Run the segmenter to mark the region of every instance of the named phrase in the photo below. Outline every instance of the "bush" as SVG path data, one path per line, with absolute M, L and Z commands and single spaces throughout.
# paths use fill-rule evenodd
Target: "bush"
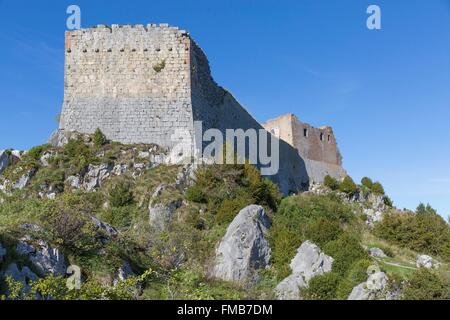
M 38 161 L 39 161 L 42 155 L 45 150 L 46 146 L 37 146 L 32 148 L 27 152 L 26 157 L 27 157 L 33 160 Z
M 324 186 L 328 187 L 329 188 L 334 191 L 339 189 L 340 183 L 334 178 L 328 175 L 324 177 Z
M 438 215 L 434 209 L 429 206 L 424 206 L 422 203 L 417 209 L 416 213 L 408 212 L 388 214 L 384 216 L 383 220 L 375 226 L 374 233 L 381 238 L 394 243 L 400 246 L 420 252 L 425 252 L 432 255 L 441 256 L 445 261 L 450 261 L 450 227 L 442 217 Z
M 371 189 L 374 194 L 377 195 L 385 195 L 385 192 L 383 187 L 381 183 L 377 182 L 375 182 L 372 187 Z
M 354 219 L 351 208 L 335 196 L 331 195 L 324 196 L 308 195 L 286 197 L 281 203 L 278 212 L 274 215 L 272 227 L 270 230 L 269 239 L 271 243 L 273 262 L 276 269 L 280 272 L 280 276 L 287 276 L 290 272 L 289 264 L 291 260 L 295 255 L 297 248 L 313 234 L 309 230 L 312 225 L 316 230 L 322 225 L 326 225 L 327 230 L 332 230 L 331 236 L 321 232 L 313 237 L 317 240 L 323 242 L 334 237 L 339 232 L 336 228 L 336 224 L 332 223 L 333 220 L 338 224 L 348 223 Z M 322 221 L 318 220 L 325 219 Z
M 440 276 L 433 271 L 423 268 L 421 268 L 415 271 L 405 287 L 403 293 L 403 299 L 408 300 L 441 300 L 450 299 L 450 290 L 449 292 L 450 283 L 446 283 Z
M 373 186 L 373 182 L 370 178 L 366 177 L 363 177 L 361 181 L 361 184 L 371 190 Z
M 359 240 L 353 235 L 346 232 L 341 235 L 337 240 L 330 242 L 323 248 L 324 252 L 334 258 L 333 271 L 342 276 L 345 276 L 347 272 L 356 261 L 369 258 L 368 253 L 364 250 L 360 244 Z
M 339 275 L 333 272 L 329 272 L 315 277 L 310 280 L 309 285 L 307 289 L 303 290 L 302 295 L 305 299 L 310 300 L 331 300 L 335 299 L 337 289 L 340 279 Z
M 391 197 L 385 196 L 384 195 L 383 200 L 384 204 L 387 206 L 392 208 L 393 206 L 393 201 L 389 198 Z
M 354 182 L 352 178 L 350 176 L 346 176 L 341 184 L 340 183 L 339 190 L 342 192 L 348 195 L 349 196 L 354 196 L 358 190 L 357 186 Z
M 111 186 L 108 193 L 109 193 L 109 202 L 112 207 L 123 207 L 133 203 L 133 192 L 132 192 L 130 183 L 129 183 L 125 181 L 120 181 L 115 184 Z
M 338 221 L 333 220 L 324 218 L 319 218 L 319 219 L 309 224 L 305 232 L 305 237 L 321 247 L 329 242 L 337 239 L 342 233 L 342 229 Z
M 227 225 L 232 222 L 232 221 L 241 210 L 246 207 L 252 204 L 253 200 L 254 199 L 244 196 L 237 197 L 232 199 L 225 199 L 221 204 L 216 214 L 216 223 L 221 224 Z
M 93 136 L 93 138 L 94 146 L 98 148 L 101 147 L 107 143 L 107 141 L 106 137 L 99 128 L 97 128 Z

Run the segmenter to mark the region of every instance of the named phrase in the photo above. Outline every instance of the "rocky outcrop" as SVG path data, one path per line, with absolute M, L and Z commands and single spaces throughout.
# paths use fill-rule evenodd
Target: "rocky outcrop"
M 316 276 L 332 271 L 333 258 L 323 253 L 320 248 L 310 241 L 306 241 L 298 248 L 296 256 L 292 260 L 290 266 L 292 271 L 291 275 L 278 284 L 275 290 L 276 295 L 279 300 L 295 300 L 300 298 L 300 289 L 307 287 L 310 280 Z
M 392 300 L 396 299 L 398 295 L 392 293 L 388 291 L 388 279 L 387 275 L 383 272 L 376 272 L 371 274 L 366 282 L 364 282 L 353 288 L 351 293 L 348 298 L 348 300 Z
M 7 278 L 9 277 L 18 282 L 22 284 L 23 288 L 22 289 L 22 293 L 28 293 L 30 290 L 30 283 L 39 279 L 39 277 L 26 266 L 20 267 L 15 263 L 10 263 L 3 273 L 1 274 L 3 278 Z M 7 295 L 9 294 L 8 292 Z
M 374 248 L 369 248 L 369 255 L 373 257 L 380 258 L 387 258 L 387 256 L 384 252 L 384 251 L 379 248 L 373 247 Z
M 88 191 L 92 191 L 97 188 L 100 187 L 101 183 L 109 177 L 113 169 L 113 165 L 108 163 L 109 164 L 93 165 L 89 165 L 87 169 L 87 171 L 84 177 L 84 188 Z
M 26 236 L 20 239 L 16 247 L 16 252 L 20 255 L 26 256 L 29 260 L 43 275 L 48 274 L 55 276 L 61 275 L 65 275 L 66 271 L 66 267 L 65 258 L 63 254 L 57 249 L 50 246 L 46 241 L 42 240 L 33 240 L 30 236 Z
M 162 202 L 160 198 L 162 193 L 166 189 L 166 185 L 159 185 L 155 190 L 151 198 L 149 206 L 149 221 L 150 225 L 157 229 L 164 230 L 168 225 L 172 219 L 174 214 L 176 210 L 182 206 L 182 199 L 173 200 L 166 202 Z
M 6 256 L 7 252 L 7 250 L 3 247 L 1 243 L 0 244 L 0 266 L 3 261 L 5 256 Z
M 440 265 L 441 264 L 431 257 L 427 255 L 419 255 L 416 262 L 416 266 L 419 268 L 423 267 L 428 269 L 437 268 L 440 266 Z
M 0 176 L 6 168 L 7 168 L 10 163 L 10 154 L 5 150 L 0 150 Z
M 216 254 L 212 274 L 213 277 L 224 280 L 251 286 L 257 282 L 258 278 L 258 270 L 266 268 L 269 264 L 271 250 L 265 236 L 271 224 L 269 219 L 264 210 L 261 206 L 251 205 L 241 210 L 229 226 L 225 235 L 216 250 Z

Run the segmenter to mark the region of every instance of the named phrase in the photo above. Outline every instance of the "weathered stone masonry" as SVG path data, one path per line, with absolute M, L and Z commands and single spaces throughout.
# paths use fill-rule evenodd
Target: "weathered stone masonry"
M 222 130 L 235 129 L 263 128 L 239 103 L 229 92 L 216 84 L 212 77 L 207 57 L 186 31 L 163 24 L 158 25 L 146 25 L 124 26 L 114 25 L 110 27 L 101 25 L 94 28 L 66 32 L 65 75 L 65 90 L 63 108 L 60 119 L 59 130 L 92 133 L 99 127 L 109 139 L 125 143 L 154 143 L 170 149 L 176 142 L 171 138 L 176 129 L 186 130 L 195 139 L 194 121 L 202 121 L 204 130 L 215 128 Z M 323 155 L 316 154 L 313 141 L 307 145 L 303 145 L 303 141 L 298 139 L 289 140 L 286 136 L 280 135 L 280 170 L 278 175 L 271 178 L 279 184 L 284 193 L 305 189 L 310 181 L 310 173 L 314 179 L 323 177 Z M 331 158 L 330 165 L 340 167 L 340 159 L 335 164 Z M 290 127 L 293 134 L 298 135 L 294 129 Z M 325 153 L 332 155 L 332 151 Z

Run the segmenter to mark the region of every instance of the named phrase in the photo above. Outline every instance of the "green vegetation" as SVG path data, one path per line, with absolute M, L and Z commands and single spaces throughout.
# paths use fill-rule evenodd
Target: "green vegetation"
M 361 185 L 364 186 L 370 190 L 371 190 L 373 186 L 373 182 L 370 178 L 366 177 L 363 177 L 361 181 Z
M 404 290 L 403 297 L 406 300 L 446 300 L 450 299 L 450 282 L 446 281 L 440 275 L 433 271 L 426 269 L 422 268 L 413 273 L 406 286 Z
M 164 60 L 162 60 L 162 61 L 158 63 L 153 66 L 154 71 L 158 73 L 162 71 L 164 69 L 166 65 L 166 61 Z
M 93 140 L 94 144 L 95 147 L 99 148 L 103 146 L 107 143 L 107 141 L 106 137 L 99 128 L 97 128 L 93 136 Z
M 417 209 L 415 213 L 411 212 L 398 212 L 386 215 L 381 223 L 377 224 L 375 228 L 375 234 L 381 238 L 401 246 L 407 248 L 420 252 L 426 252 L 430 254 L 442 257 L 445 261 L 450 261 L 450 227 L 442 217 L 438 215 L 434 209 L 430 206 L 421 204 Z
M 348 195 L 349 196 L 354 196 L 358 190 L 358 188 L 356 184 L 355 184 L 353 180 L 350 176 L 346 176 L 340 185 L 339 188 L 340 191 Z
M 210 165 L 197 168 L 194 180 L 186 190 L 175 183 L 182 167 L 161 165 L 150 168 L 149 160 L 138 155 L 158 147 L 145 145 L 127 146 L 107 141 L 102 132 L 98 129 L 93 136 L 80 135 L 70 140 L 63 148 L 44 145 L 33 148 L 7 168 L 2 177 L 14 182 L 31 171 L 33 177 L 25 189 L 0 192 L 0 242 L 9 252 L 0 265 L 0 272 L 11 262 L 28 267 L 38 274 L 27 257 L 19 256 L 14 250 L 18 240 L 26 234 L 43 240 L 64 253 L 68 264 L 81 266 L 85 282 L 77 292 L 66 289 L 64 278 L 45 277 L 31 284 L 31 292 L 25 294 L 21 284 L 10 279 L 0 279 L 0 300 L 8 289 L 10 299 L 32 299 L 37 292 L 45 298 L 74 299 L 274 299 L 274 287 L 291 272 L 289 265 L 303 241 L 310 240 L 334 259 L 332 271 L 311 280 L 308 288 L 301 291 L 304 299 L 346 299 L 354 287 L 366 280 L 368 267 L 376 264 L 396 283 L 402 284 L 406 299 L 449 299 L 450 226 L 430 206 L 420 205 L 415 212 L 399 212 L 394 209 L 372 230 L 366 224 L 361 209 L 371 204 L 349 201 L 358 191 L 364 194 L 363 200 L 372 193 L 383 197 L 385 204 L 392 206 L 391 200 L 386 196 L 382 185 L 366 177 L 358 187 L 349 176 L 341 182 L 327 175 L 324 183 L 329 189 L 326 195 L 302 194 L 282 198 L 276 185 L 261 176 L 259 171 L 252 165 Z M 251 204 L 262 205 L 273 222 L 268 237 L 272 251 L 271 267 L 259 273 L 260 282 L 253 289 L 212 279 L 208 276 L 216 246 L 239 211 Z M 111 174 L 99 184 L 95 191 L 88 192 L 73 186 L 66 179 L 72 176 L 82 177 L 96 166 L 112 168 L 119 164 L 129 169 L 120 175 Z M 180 203 L 167 227 L 160 229 L 149 224 L 149 207 L 168 205 L 174 202 Z M 414 262 L 419 253 L 431 254 L 445 264 L 438 271 L 417 269 Z M 111 285 L 118 270 L 125 262 L 129 262 L 134 272 L 143 276 L 133 277 L 115 287 Z M 371 258 L 362 244 L 369 248 L 378 247 L 387 254 L 388 258 Z M 117 234 L 101 227 L 95 218 L 117 229 Z M 36 230 L 24 229 L 23 224 L 33 224 L 39 226 Z M 159 195 L 154 198 L 155 190 L 160 186 Z M 53 191 L 51 199 L 45 196 Z M 87 183 L 81 179 L 80 185 Z
M 324 177 L 324 186 L 328 187 L 329 188 L 334 191 L 338 190 L 340 185 L 339 181 L 338 181 L 334 178 L 328 175 Z

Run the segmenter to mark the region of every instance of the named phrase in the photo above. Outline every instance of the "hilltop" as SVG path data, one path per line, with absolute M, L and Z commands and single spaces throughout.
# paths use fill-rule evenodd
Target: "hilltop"
M 274 183 L 262 177 L 253 165 L 205 165 L 201 167 L 169 165 L 167 150 L 153 144 L 126 145 L 109 141 L 99 130 L 94 135 L 78 134 L 59 147 L 48 145 L 38 146 L 26 152 L 4 151 L 0 153 L 0 253 L 1 295 L 14 299 L 101 299 L 432 299 L 449 299 L 450 275 L 450 226 L 429 206 L 421 205 L 416 212 L 397 210 L 385 193 L 381 184 L 366 178 L 358 185 L 349 177 L 339 181 L 327 176 L 324 183 L 311 185 L 307 192 L 283 196 Z M 67 279 L 72 279 L 80 267 L 81 290 L 69 290 L 66 286 Z

